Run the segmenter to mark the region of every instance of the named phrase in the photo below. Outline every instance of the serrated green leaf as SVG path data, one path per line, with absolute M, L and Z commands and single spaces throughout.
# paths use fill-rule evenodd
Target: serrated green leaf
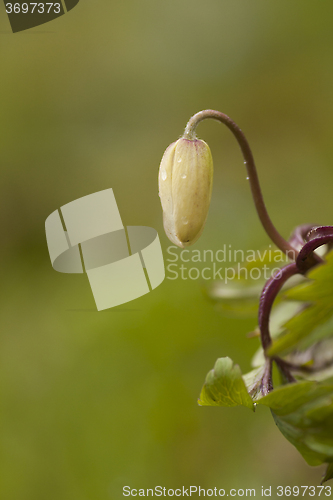
M 232 361 L 228 356 L 217 360 L 213 369 L 208 374 L 204 385 L 201 392 L 198 404 L 202 406 L 226 406 L 230 407 L 242 405 L 254 410 L 254 404 L 250 396 L 247 391 L 242 375 L 241 371 L 238 365 L 234 365 Z
M 270 407 L 276 424 L 281 432 L 298 450 L 310 465 L 319 465 L 324 462 L 328 462 L 333 461 L 333 384 L 310 382 L 306 381 L 286 385 L 275 390 L 256 402 Z
M 299 343 L 299 349 L 304 350 L 316 343 L 326 339 L 333 336 L 333 314 L 326 322 L 322 323 L 315 327 L 312 331 L 304 340 Z
M 332 293 L 333 275 L 333 252 L 329 252 L 325 258 L 325 263 L 321 264 L 310 270 L 307 276 L 312 282 L 305 282 L 291 289 L 286 292 L 286 297 L 292 300 L 298 300 L 310 302 L 315 301 L 319 298 L 325 299 Z
M 267 395 L 262 398 L 258 403 L 262 404 L 270 408 L 280 415 L 288 414 L 297 410 L 299 406 L 309 401 L 311 390 L 317 386 L 316 382 L 310 381 L 305 381 L 286 385 L 275 389 Z
M 285 294 L 288 299 L 303 301 L 307 307 L 299 314 L 290 319 L 285 325 L 286 332 L 274 341 L 269 351 L 269 355 L 284 355 L 297 348 L 303 349 L 321 339 L 332 335 L 332 331 L 330 327 L 324 328 L 324 326 L 327 322 L 332 320 L 333 314 L 333 251 L 326 256 L 326 263 L 318 266 L 308 273 L 308 277 L 311 281 L 301 284 L 289 290 Z M 315 331 L 321 324 L 323 328 Z

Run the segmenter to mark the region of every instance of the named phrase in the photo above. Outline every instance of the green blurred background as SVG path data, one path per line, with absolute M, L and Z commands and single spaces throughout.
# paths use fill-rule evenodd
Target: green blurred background
M 333 3 L 304 0 L 210 0 L 128 1 L 82 0 L 75 9 L 51 23 L 12 35 L 3 4 L 0 8 L 1 100 L 0 126 L 1 204 L 1 431 L 0 498 L 6 500 L 98 500 L 122 498 L 122 487 L 143 488 L 161 485 L 172 489 L 193 484 L 208 488 L 257 488 L 279 485 L 319 484 L 322 468 L 311 469 L 277 430 L 268 410 L 261 408 L 254 414 L 244 408 L 231 409 L 198 407 L 197 401 L 204 378 L 218 357 L 228 355 L 246 371 L 259 342 L 245 337 L 256 325 L 256 318 L 227 318 L 206 298 L 201 280 L 166 280 L 154 292 L 119 307 L 97 313 L 86 276 L 59 274 L 51 268 L 43 228 L 46 217 L 61 205 L 91 193 L 112 187 L 125 225 L 146 225 L 158 229 L 164 252 L 170 244 L 164 234 L 157 185 L 158 164 L 166 146 L 178 138 L 190 116 L 201 109 L 214 108 L 229 114 L 244 130 L 253 149 L 268 209 L 279 230 L 286 236 L 295 225 L 307 222 L 332 223 L 333 133 Z M 243 249 L 261 248 L 269 243 L 255 214 L 238 146 L 229 131 L 213 121 L 201 124 L 197 133 L 209 143 L 214 157 L 215 175 L 212 204 L 205 231 L 194 248 L 218 250 L 224 244 Z

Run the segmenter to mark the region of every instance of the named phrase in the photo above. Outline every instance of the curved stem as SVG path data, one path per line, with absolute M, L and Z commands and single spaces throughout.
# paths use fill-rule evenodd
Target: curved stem
M 313 224 L 304 224 L 296 227 L 293 231 L 288 241 L 294 247 L 299 251 L 303 247 L 307 240 L 307 236 L 313 229 L 318 227 L 317 225 Z
M 333 235 L 333 226 L 313 226 L 308 232 L 306 237 L 306 241 L 309 241 L 319 236 L 326 236 Z
M 291 372 L 292 370 L 307 371 L 313 370 L 294 365 L 278 357 L 269 358 L 266 353 L 272 342 L 269 329 L 269 320 L 271 311 L 275 298 L 285 282 L 292 276 L 296 274 L 304 274 L 316 264 L 323 262 L 321 258 L 313 253 L 315 249 L 324 244 L 333 242 L 333 227 L 329 226 L 315 227 L 311 227 L 304 225 L 297 228 L 292 237 L 295 244 L 300 245 L 302 239 L 305 241 L 297 257 L 296 262 L 289 264 L 278 271 L 267 282 L 263 289 L 260 299 L 258 318 L 262 345 L 266 359 L 271 359 L 271 361 L 275 361 L 278 367 L 288 382 L 294 382 L 296 381 Z
M 286 281 L 293 275 L 300 273 L 300 272 L 295 262 L 287 265 L 275 273 L 268 281 L 264 287 L 260 299 L 258 317 L 258 321 L 260 329 L 262 348 L 266 351 L 270 346 L 272 342 L 269 330 L 269 318 L 273 303 L 278 293 Z
M 309 240 L 303 247 L 300 251 L 297 257 L 296 263 L 298 268 L 301 272 L 305 272 L 316 264 L 324 262 L 320 257 L 313 254 L 314 250 L 323 245 L 329 243 L 333 243 L 333 229 L 329 226 L 323 226 L 325 227 L 316 228 L 311 231 L 308 236 Z
M 183 137 L 189 140 L 195 140 L 195 130 L 198 124 L 203 120 L 207 118 L 212 118 L 217 120 L 226 125 L 236 138 L 240 147 L 244 158 L 250 183 L 251 191 L 259 218 L 267 234 L 280 250 L 284 252 L 291 260 L 295 260 L 298 253 L 294 246 L 283 238 L 276 229 L 271 220 L 267 212 L 261 191 L 260 185 L 254 160 L 250 147 L 242 131 L 234 121 L 226 115 L 218 111 L 212 110 L 205 110 L 194 114 L 187 124 Z

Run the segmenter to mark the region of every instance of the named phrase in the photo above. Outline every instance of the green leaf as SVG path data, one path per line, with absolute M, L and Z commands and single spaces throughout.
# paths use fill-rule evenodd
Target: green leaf
M 329 462 L 333 461 L 333 384 L 311 382 L 307 381 L 290 384 L 276 389 L 266 396 L 257 401 L 258 404 L 262 404 L 270 407 L 276 424 L 281 432 L 298 450 L 310 465 L 319 465 L 325 462 Z
M 322 323 L 315 327 L 309 335 L 299 344 L 299 348 L 303 350 L 318 342 L 326 339 L 333 336 L 333 313 L 326 322 Z
M 293 317 L 285 323 L 285 332 L 277 339 L 273 343 L 269 351 L 269 355 L 286 354 L 295 349 L 303 349 L 324 338 L 333 334 L 333 326 L 332 322 L 333 312 L 333 251 L 326 256 L 326 263 L 318 266 L 307 274 L 310 281 L 297 286 L 284 293 L 288 299 L 293 300 L 303 301 L 305 307 L 301 313 Z
M 306 381 L 304 382 L 292 383 L 275 389 L 267 395 L 262 398 L 259 403 L 269 407 L 279 415 L 284 415 L 296 411 L 301 405 L 311 401 L 311 391 L 318 386 L 315 381 Z
M 333 463 L 329 463 L 325 474 L 321 482 L 321 484 L 322 484 L 330 479 L 332 479 L 333 477 Z
M 238 365 L 234 365 L 232 361 L 228 356 L 217 360 L 213 369 L 208 374 L 204 385 L 202 389 L 198 403 L 201 406 L 226 406 L 230 407 L 235 406 L 242 405 L 254 410 L 254 404 L 250 396 L 247 391 L 242 375 L 241 371 Z

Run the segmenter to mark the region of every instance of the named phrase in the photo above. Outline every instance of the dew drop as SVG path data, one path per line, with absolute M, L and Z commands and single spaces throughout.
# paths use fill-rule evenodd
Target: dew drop
M 181 177 L 182 179 L 186 179 L 187 175 L 186 174 L 182 174 Z
M 188 219 L 186 217 L 182 217 L 182 219 L 181 219 L 183 224 L 186 225 L 188 224 Z
M 177 160 L 178 162 L 179 163 L 183 160 L 180 158 Z
M 167 177 L 167 174 L 165 170 L 162 170 L 161 173 L 161 177 L 163 181 L 165 181 Z
M 246 177 L 247 180 L 249 180 L 249 177 Z

